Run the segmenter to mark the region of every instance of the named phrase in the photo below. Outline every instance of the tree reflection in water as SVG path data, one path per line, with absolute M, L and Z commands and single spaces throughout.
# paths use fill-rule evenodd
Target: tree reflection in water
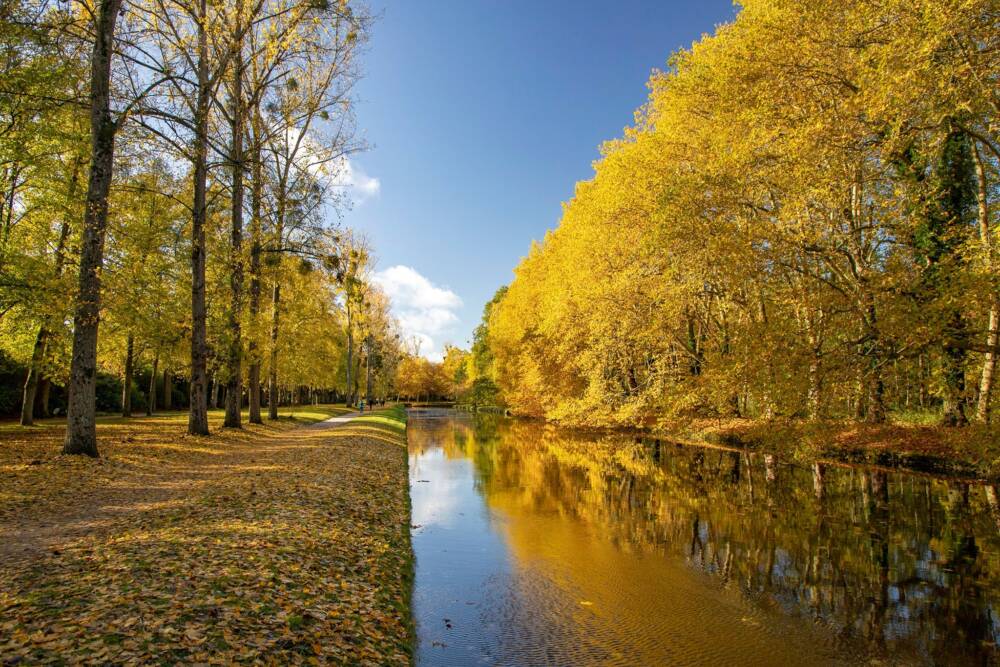
M 446 455 L 474 461 L 478 489 L 490 507 L 501 503 L 506 511 L 543 513 L 581 522 L 606 534 L 623 548 L 683 559 L 689 566 L 714 577 L 723 588 L 737 590 L 758 607 L 809 619 L 833 632 L 844 646 L 860 647 L 874 655 L 954 664 L 996 662 L 999 627 L 997 622 L 1000 510 L 996 488 L 915 475 L 820 463 L 794 463 L 758 453 L 677 446 L 665 441 L 574 433 L 541 424 L 478 415 L 473 419 L 440 422 L 439 429 L 411 432 L 411 450 L 422 448 L 421 438 L 444 447 Z

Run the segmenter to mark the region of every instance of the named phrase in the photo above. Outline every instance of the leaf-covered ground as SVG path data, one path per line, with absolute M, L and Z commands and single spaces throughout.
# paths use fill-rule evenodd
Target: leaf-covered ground
M 0 424 L 0 664 L 79 663 L 102 664 L 409 664 L 411 647 L 409 596 L 412 576 L 404 412 L 386 411 L 333 428 L 302 425 L 344 411 L 336 408 L 305 408 L 296 417 L 236 431 L 219 430 L 221 415 L 214 415 L 212 437 L 187 437 L 185 415 L 103 421 L 98 429 L 102 459 L 59 456 L 62 428 L 56 422 L 30 429 Z

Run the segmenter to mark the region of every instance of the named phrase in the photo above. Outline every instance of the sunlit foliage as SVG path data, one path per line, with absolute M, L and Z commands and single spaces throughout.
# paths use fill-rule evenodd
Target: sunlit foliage
M 592 180 L 579 184 L 557 228 L 532 247 L 488 324 L 497 380 L 507 401 L 519 412 L 577 424 L 633 424 L 680 415 L 851 417 L 879 423 L 894 409 L 937 411 L 948 426 L 989 417 L 996 352 L 997 289 L 994 257 L 997 211 L 1000 14 L 989 0 L 862 1 L 746 0 L 737 19 L 672 57 L 669 69 L 651 76 L 649 100 L 623 138 L 605 143 Z

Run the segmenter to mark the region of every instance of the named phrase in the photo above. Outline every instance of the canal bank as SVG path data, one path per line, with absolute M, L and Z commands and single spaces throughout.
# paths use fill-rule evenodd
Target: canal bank
M 585 434 L 532 422 L 438 410 L 410 412 L 409 447 L 414 551 L 417 559 L 413 607 L 418 633 L 418 665 L 494 664 L 983 664 L 997 660 L 996 612 L 1000 599 L 1000 514 L 994 513 L 995 487 L 865 466 L 807 465 L 756 452 L 685 446 L 619 434 Z
M 1000 431 L 993 425 L 975 424 L 959 428 L 926 424 L 900 423 L 871 424 L 839 421 L 806 422 L 792 419 L 758 420 L 722 419 L 718 420 L 698 420 L 686 423 L 660 426 L 651 432 L 670 441 L 693 445 L 718 446 L 767 454 L 801 463 L 858 464 L 895 470 L 930 474 L 980 481 L 1000 481 Z
M 939 426 L 937 415 L 926 413 L 891 417 L 884 423 L 867 423 L 850 420 L 822 420 L 808 421 L 794 418 L 752 419 L 729 417 L 678 419 L 665 419 L 632 426 L 559 425 L 563 428 L 599 436 L 605 434 L 659 438 L 674 443 L 696 446 L 729 448 L 738 451 L 752 451 L 802 463 L 861 464 L 894 470 L 933 474 L 977 481 L 1000 481 L 1000 425 L 975 423 L 960 427 Z M 538 418 L 519 416 L 508 407 L 455 405 L 456 409 L 478 414 L 484 413 L 534 420 Z

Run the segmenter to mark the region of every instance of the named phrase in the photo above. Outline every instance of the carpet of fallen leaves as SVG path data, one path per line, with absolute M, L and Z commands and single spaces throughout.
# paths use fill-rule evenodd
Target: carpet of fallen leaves
M 33 430 L 0 424 L 0 664 L 410 664 L 412 638 L 409 599 L 412 576 L 404 419 L 402 412 L 389 412 L 331 428 L 285 419 L 236 431 L 218 429 L 217 414 L 209 438 L 187 437 L 183 415 L 108 421 L 99 425 L 100 460 L 58 455 L 63 429 L 53 422 Z M 337 413 L 333 408 L 305 417 L 306 422 Z

